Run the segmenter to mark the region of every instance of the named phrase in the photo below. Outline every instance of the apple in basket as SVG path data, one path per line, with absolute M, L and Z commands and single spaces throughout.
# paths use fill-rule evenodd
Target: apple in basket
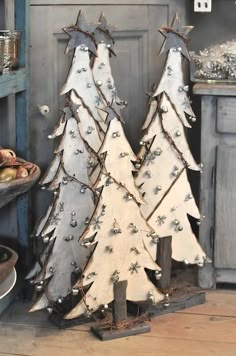
M 0 166 L 11 165 L 15 163 L 17 161 L 15 152 L 13 150 L 9 149 L 0 149 Z

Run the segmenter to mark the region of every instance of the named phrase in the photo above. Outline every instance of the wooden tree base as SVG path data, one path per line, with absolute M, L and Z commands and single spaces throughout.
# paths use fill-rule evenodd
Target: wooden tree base
M 145 314 L 150 317 L 152 317 L 174 312 L 202 304 L 204 304 L 206 300 L 205 296 L 205 292 L 201 291 L 193 291 L 191 292 L 179 292 L 174 294 L 170 296 L 169 301 L 165 300 L 155 305 L 150 305 L 150 303 L 138 303 L 138 304 L 131 302 L 127 302 L 128 309 L 128 313 L 134 316 L 139 316 Z
M 52 313 L 48 318 L 49 321 L 60 329 L 64 329 L 73 327 L 74 326 L 75 326 L 84 324 L 95 321 L 93 317 L 87 317 L 83 316 L 78 318 L 68 320 L 63 318 L 64 317 L 60 315 L 55 313 Z
M 129 324 L 131 325 L 124 328 L 116 328 L 112 327 L 112 322 L 110 325 L 98 326 L 91 327 L 91 332 L 97 337 L 101 340 L 104 341 L 135 335 L 150 332 L 151 327 L 143 322 L 139 322 L 137 321 L 136 323 L 132 322 Z

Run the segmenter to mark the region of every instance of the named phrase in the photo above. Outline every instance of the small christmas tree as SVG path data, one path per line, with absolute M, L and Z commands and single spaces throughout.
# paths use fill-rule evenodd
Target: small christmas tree
M 109 112 L 109 124 L 105 139 L 99 153 L 103 163 L 103 167 L 95 186 L 96 190 L 101 192 L 97 206 L 86 230 L 81 238 L 80 243 L 87 246 L 96 244 L 95 250 L 83 272 L 83 275 L 74 287 L 88 290 L 75 308 L 66 315 L 67 320 L 84 314 L 89 315 L 104 305 L 108 304 L 114 299 L 113 292 L 113 286 L 117 281 L 128 280 L 127 292 L 127 299 L 133 301 L 151 300 L 156 303 L 163 299 L 163 295 L 159 292 L 148 278 L 145 269 L 155 270 L 155 274 L 158 280 L 161 274 L 159 268 L 148 252 L 147 248 L 151 243 L 150 236 L 153 231 L 142 216 L 137 203 L 143 203 L 138 190 L 135 185 L 132 173 L 134 169 L 132 163 L 136 158 L 126 138 L 121 124 L 111 106 Z
M 206 260 L 206 256 L 193 234 L 187 215 L 188 214 L 200 220 L 200 214 L 196 205 L 187 176 L 187 169 L 201 171 L 201 166 L 196 163 L 191 153 L 185 136 L 184 125 L 189 126 L 187 119 L 195 120 L 187 94 L 187 86 L 183 83 L 182 56 L 189 57 L 186 45 L 187 41 L 186 36 L 192 27 L 182 27 L 176 14 L 170 27 L 164 27 L 160 31 L 166 38 L 161 52 L 168 51 L 166 65 L 160 82 L 152 95 L 153 99 L 150 101 L 148 114 L 143 127 L 145 131 L 141 144 L 147 149 L 142 151 L 144 158 L 136 182 L 141 189 L 147 204 L 140 207 L 142 213 L 149 223 L 161 237 L 172 236 L 172 258 L 187 263 L 203 265 Z M 156 255 L 156 249 L 151 245 L 151 252 L 154 258 Z
M 47 307 L 51 307 L 56 302 L 62 302 L 64 297 L 71 293 L 71 274 L 80 272 L 84 267 L 87 261 L 89 253 L 86 249 L 79 245 L 78 241 L 85 228 L 85 222 L 92 214 L 94 208 L 93 193 L 89 188 L 90 184 L 87 166 L 89 158 L 89 153 L 80 135 L 77 121 L 73 116 L 69 107 L 66 107 L 63 116 L 58 127 L 54 132 L 52 136 L 57 136 L 61 131 L 62 121 L 64 125 L 63 135 L 60 143 L 55 152 L 55 158 L 41 182 L 42 186 L 47 186 L 49 190 L 54 191 L 55 198 L 53 203 L 49 208 L 45 216 L 39 223 L 35 233 L 36 237 L 41 238 L 46 247 L 44 250 L 40 259 L 42 266 L 33 280 L 36 285 L 36 290 L 41 293 L 39 298 L 31 309 L 32 311 Z M 33 277 L 31 273 L 28 277 Z

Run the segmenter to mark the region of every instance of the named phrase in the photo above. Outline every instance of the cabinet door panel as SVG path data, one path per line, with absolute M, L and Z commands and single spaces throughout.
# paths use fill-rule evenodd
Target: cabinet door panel
M 217 101 L 217 131 L 220 133 L 236 133 L 236 119 L 235 121 L 236 115 L 236 98 L 231 97 L 233 98 L 227 97 L 228 98 L 220 97 L 219 97 Z
M 236 189 L 235 185 L 236 181 L 235 179 L 236 175 L 236 146 L 229 146 L 223 145 L 217 147 L 217 160 L 216 164 L 217 168 L 216 173 L 216 199 L 215 222 L 215 246 L 214 253 L 215 251 L 214 265 L 218 268 L 236 268 L 236 259 L 235 255 L 236 247 Z

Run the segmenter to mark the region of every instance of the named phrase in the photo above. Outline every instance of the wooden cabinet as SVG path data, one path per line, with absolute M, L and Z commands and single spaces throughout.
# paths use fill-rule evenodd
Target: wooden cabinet
M 208 265 L 199 271 L 199 283 L 201 287 L 206 288 L 214 287 L 218 283 L 236 283 L 236 172 L 236 86 L 232 85 L 219 85 L 203 84 L 197 83 L 193 89 L 194 94 L 201 95 L 201 161 L 205 164 L 201 178 L 200 201 L 200 207 L 202 214 L 207 217 L 202 223 L 200 229 L 200 241 L 209 256 L 213 261 L 213 265 Z

